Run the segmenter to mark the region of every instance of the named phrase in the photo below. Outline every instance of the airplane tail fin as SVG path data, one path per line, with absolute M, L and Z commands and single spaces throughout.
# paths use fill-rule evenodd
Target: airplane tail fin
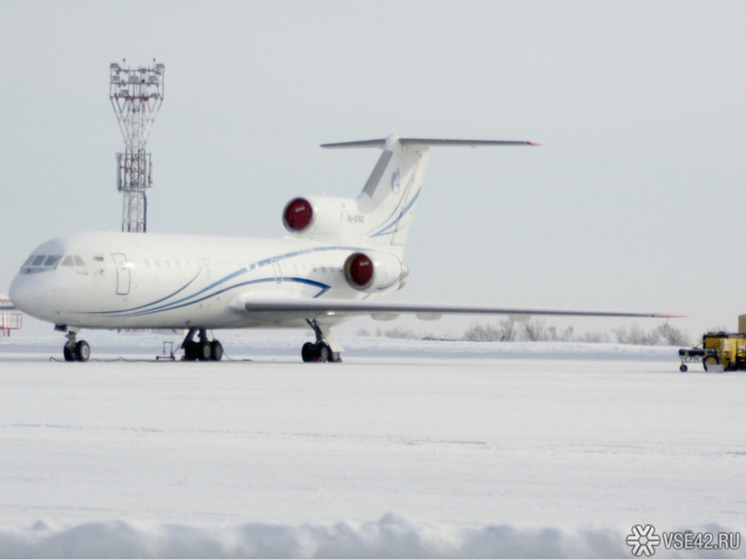
M 395 246 L 403 251 L 412 221 L 416 204 L 420 195 L 429 158 L 430 147 L 441 146 L 500 146 L 537 145 L 527 141 L 471 140 L 404 138 L 392 136 L 388 138 L 358 141 L 322 144 L 322 148 L 378 148 L 384 150 L 357 199 L 358 210 L 365 223 L 365 237 L 374 244 Z

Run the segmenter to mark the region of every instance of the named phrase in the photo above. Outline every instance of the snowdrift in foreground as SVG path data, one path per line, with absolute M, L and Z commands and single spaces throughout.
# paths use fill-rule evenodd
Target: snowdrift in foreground
M 226 528 L 193 527 L 182 525 L 156 525 L 133 522 L 106 522 L 85 524 L 61 531 L 39 521 L 30 531 L 22 532 L 0 529 L 0 556 L 6 559 L 60 559 L 70 557 L 78 559 L 126 559 L 247 559 L 251 558 L 316 559 L 371 558 L 384 557 L 388 559 L 435 558 L 583 558 L 587 557 L 626 558 L 633 556 L 625 542 L 626 534 L 618 529 L 584 529 L 569 531 L 557 528 L 517 528 L 509 526 L 458 527 L 419 523 L 390 513 L 378 521 L 359 525 L 342 523 L 330 527 L 306 525 L 297 527 L 262 524 L 249 524 Z M 716 553 L 719 559 L 739 556 L 740 551 L 669 551 L 658 547 L 655 557 L 709 557 Z M 725 531 L 718 526 L 707 526 L 707 531 Z

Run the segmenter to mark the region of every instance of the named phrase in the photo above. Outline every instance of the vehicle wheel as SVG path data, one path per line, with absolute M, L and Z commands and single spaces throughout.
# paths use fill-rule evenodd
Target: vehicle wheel
M 210 345 L 211 349 L 211 359 L 215 361 L 220 361 L 224 354 L 223 346 L 219 341 L 213 340 Z
M 75 361 L 75 347 L 68 344 L 65 344 L 63 348 L 63 353 L 65 361 L 70 362 Z
M 310 362 L 315 360 L 316 354 L 316 346 L 311 342 L 306 342 L 302 347 L 301 355 L 303 362 Z
M 705 371 L 708 371 L 709 368 L 719 364 L 719 358 L 715 355 L 706 355 L 702 360 L 703 366 Z
M 90 354 L 90 346 L 86 341 L 82 340 L 77 342 L 74 353 L 75 353 L 75 359 L 80 362 L 85 362 L 89 360 Z
M 688 370 L 688 366 L 685 364 L 681 364 L 680 369 L 681 372 L 687 372 Z
M 198 342 L 198 359 L 202 361 L 206 361 L 211 359 L 212 353 L 212 348 L 210 342 Z

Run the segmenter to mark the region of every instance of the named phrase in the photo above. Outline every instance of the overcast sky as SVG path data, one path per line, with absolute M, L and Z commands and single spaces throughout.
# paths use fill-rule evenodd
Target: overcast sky
M 153 155 L 154 187 L 149 193 L 149 231 L 246 236 L 282 236 L 281 209 L 295 195 L 357 196 L 379 154 L 368 150 L 320 150 L 320 143 L 391 135 L 532 140 L 544 144 L 537 148 L 434 149 L 408 247 L 410 282 L 397 300 L 576 309 L 679 312 L 690 316 L 678 324 L 694 337 L 714 325 L 734 329 L 746 305 L 742 234 L 746 232 L 746 71 L 746 3 L 740 1 L 513 1 L 316 1 L 104 2 L 0 1 L 0 78 L 3 84 L 0 108 L 0 180 L 3 210 L 0 226 L 0 292 L 6 292 L 13 276 L 30 251 L 49 238 L 78 230 L 120 230 L 122 199 L 115 186 L 115 153 L 124 146 L 108 97 L 109 64 L 125 58 L 132 67 L 157 61 L 166 64 L 166 97 L 147 146 Z

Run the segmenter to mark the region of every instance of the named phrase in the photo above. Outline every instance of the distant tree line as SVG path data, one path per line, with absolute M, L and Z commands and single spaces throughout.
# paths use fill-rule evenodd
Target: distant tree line
M 650 330 L 644 330 L 637 325 L 628 329 L 624 327 L 614 329 L 610 332 L 594 332 L 577 335 L 573 326 L 569 326 L 561 330 L 538 319 L 520 322 L 508 318 L 503 320 L 498 324 L 480 324 L 472 326 L 465 331 L 461 337 L 447 339 L 480 342 L 518 341 L 523 342 L 557 342 L 614 343 L 653 346 L 676 346 L 685 347 L 690 345 L 690 341 L 684 332 L 668 323 L 664 323 Z M 410 330 L 399 328 L 393 328 L 383 331 L 379 329 L 373 334 L 363 329 L 357 333 L 363 336 L 373 335 L 401 339 L 444 339 L 435 336 L 420 335 Z

